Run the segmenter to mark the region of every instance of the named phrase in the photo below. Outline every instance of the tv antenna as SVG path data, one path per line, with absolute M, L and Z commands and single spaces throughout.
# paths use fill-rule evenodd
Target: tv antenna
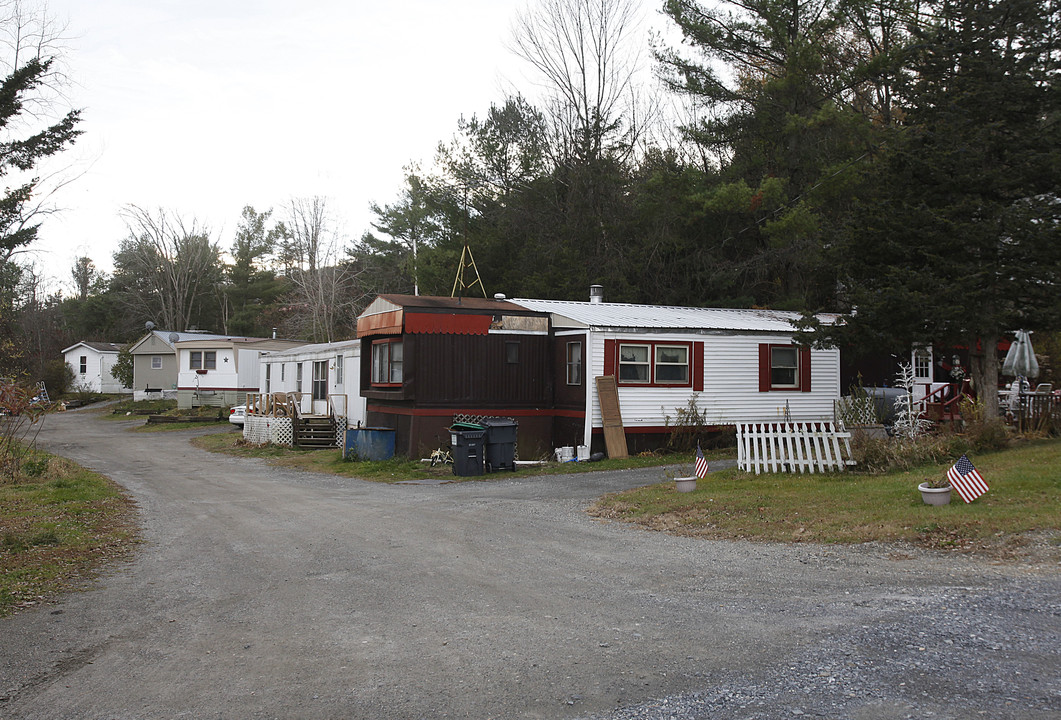
M 462 297 L 465 291 L 471 289 L 477 284 L 485 299 L 487 295 L 481 280 L 470 246 L 465 242 L 463 246 L 462 254 L 459 263 L 456 278 L 451 293 L 451 297 Z M 471 282 L 465 282 L 465 271 L 470 267 L 474 273 L 475 277 Z

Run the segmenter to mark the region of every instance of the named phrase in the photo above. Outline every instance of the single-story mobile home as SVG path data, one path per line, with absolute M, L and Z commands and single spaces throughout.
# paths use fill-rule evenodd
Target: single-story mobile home
M 260 384 L 259 376 L 260 356 L 263 352 L 285 350 L 304 344 L 300 341 L 260 338 L 193 335 L 187 339 L 174 342 L 178 367 L 177 386 L 178 408 L 206 406 L 225 407 L 244 403 L 248 392 L 258 392 Z
M 346 417 L 348 427 L 366 422 L 365 400 L 360 393 L 360 363 L 361 343 L 357 339 L 337 342 L 300 345 L 289 349 L 264 352 L 260 355 L 259 392 L 264 394 L 279 393 L 293 393 L 300 397 L 299 412 L 308 415 L 333 415 Z
M 603 449 L 603 424 L 595 377 L 614 376 L 626 439 L 632 448 L 660 446 L 683 411 L 695 409 L 707 427 L 720 428 L 742 422 L 785 419 L 808 420 L 832 418 L 834 401 L 840 395 L 839 350 L 796 346 L 793 323 L 800 313 L 758 309 L 726 309 L 675 307 L 603 302 L 596 288 L 589 301 L 514 299 L 511 303 L 549 315 L 553 342 L 554 436 L 557 446 L 587 444 L 595 450 Z

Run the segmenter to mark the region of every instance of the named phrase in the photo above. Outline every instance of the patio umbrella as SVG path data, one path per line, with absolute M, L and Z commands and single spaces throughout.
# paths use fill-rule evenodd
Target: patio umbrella
M 1008 351 L 1003 364 L 1002 372 L 1006 375 L 1034 378 L 1039 375 L 1039 366 L 1033 350 L 1028 331 L 1018 330 L 1015 338 Z

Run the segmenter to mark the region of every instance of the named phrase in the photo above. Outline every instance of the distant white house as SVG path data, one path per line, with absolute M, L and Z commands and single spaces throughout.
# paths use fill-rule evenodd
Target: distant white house
M 119 344 L 104 342 L 82 341 L 63 350 L 65 362 L 72 368 L 74 375 L 74 386 L 102 393 L 116 393 L 129 392 L 130 388 L 125 387 L 110 373 L 117 361 L 120 348 Z
M 225 407 L 244 403 L 248 392 L 257 392 L 259 388 L 260 355 L 264 352 L 284 350 L 304 344 L 300 341 L 264 338 L 194 335 L 172 344 L 176 352 L 177 374 L 177 399 L 179 408 L 206 406 Z
M 347 418 L 347 426 L 355 426 L 366 421 L 366 399 L 360 396 L 361 359 L 361 343 L 358 339 L 328 343 L 308 344 L 288 349 L 263 352 L 260 358 L 259 391 L 264 394 L 283 392 L 301 394 L 299 409 L 304 415 L 334 415 Z

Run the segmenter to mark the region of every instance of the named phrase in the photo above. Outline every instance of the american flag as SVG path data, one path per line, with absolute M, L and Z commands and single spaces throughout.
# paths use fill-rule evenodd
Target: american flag
M 698 440 L 695 464 L 695 476 L 698 478 L 705 478 L 709 469 L 707 460 L 705 458 Z
M 963 454 L 948 472 L 947 476 L 951 484 L 958 492 L 966 503 L 971 502 L 988 491 L 989 487 L 968 458 Z

